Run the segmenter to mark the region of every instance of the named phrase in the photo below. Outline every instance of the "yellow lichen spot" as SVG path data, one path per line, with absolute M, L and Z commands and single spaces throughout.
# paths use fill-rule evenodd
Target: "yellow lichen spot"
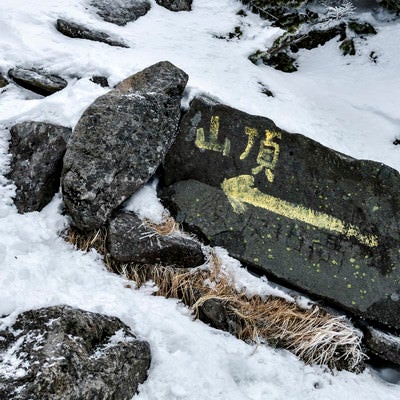
M 259 262 L 259 258 L 254 258 L 253 261 L 255 262 Z
M 351 303 L 352 305 L 356 305 L 357 304 L 356 301 L 353 300 Z
M 355 265 L 354 269 L 355 268 L 357 270 L 361 269 L 360 268 L 360 265 Z
M 333 260 L 330 262 L 334 265 L 338 265 L 338 262 L 335 260 Z
M 352 258 L 349 259 L 350 263 L 355 263 L 356 259 Z
M 270 259 L 274 259 L 274 256 L 271 254 L 269 254 L 268 257 Z
M 289 253 L 292 249 L 290 247 L 287 247 L 286 249 Z
M 349 290 L 350 288 L 351 290 L 352 286 L 351 284 L 347 284 L 346 286 Z
M 272 238 L 272 235 L 271 234 L 267 234 L 267 238 L 270 239 Z

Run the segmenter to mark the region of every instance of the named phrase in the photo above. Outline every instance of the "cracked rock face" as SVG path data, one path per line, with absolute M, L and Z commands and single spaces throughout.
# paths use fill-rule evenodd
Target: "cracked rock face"
M 19 400 L 48 400 L 52 399 L 75 400 L 83 399 L 88 400 L 126 400 L 131 399 L 137 390 L 139 384 L 145 381 L 151 360 L 150 348 L 147 342 L 138 340 L 128 327 L 118 319 L 65 306 L 56 306 L 25 312 L 19 315 L 15 323 L 8 329 L 0 332 L 0 398 Z
M 150 179 L 164 158 L 175 137 L 181 113 L 180 108 L 181 97 L 188 78 L 184 72 L 167 62 L 161 62 L 120 83 L 117 88 L 100 97 L 84 112 L 75 129 L 67 147 L 62 178 L 63 195 L 66 208 L 73 220 L 73 224 L 80 229 L 86 231 L 97 229 L 107 222 L 113 211 Z

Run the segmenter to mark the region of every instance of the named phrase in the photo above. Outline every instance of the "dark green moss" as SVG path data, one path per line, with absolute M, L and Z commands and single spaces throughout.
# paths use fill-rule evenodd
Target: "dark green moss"
M 361 35 L 375 34 L 377 33 L 375 29 L 371 24 L 367 22 L 362 22 L 352 21 L 348 23 L 348 25 L 349 29 L 356 33 L 356 34 Z
M 352 55 L 352 56 L 356 54 L 355 47 L 353 39 L 347 39 L 349 40 L 344 40 L 340 46 L 341 47 L 339 47 L 345 57 L 347 55 Z

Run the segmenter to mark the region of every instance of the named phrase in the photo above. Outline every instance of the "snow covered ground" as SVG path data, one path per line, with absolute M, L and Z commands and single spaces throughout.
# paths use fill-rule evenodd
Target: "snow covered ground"
M 0 72 L 6 75 L 8 69 L 17 65 L 43 67 L 68 79 L 68 88 L 45 99 L 12 84 L 0 91 L 0 315 L 10 315 L 0 321 L 0 329 L 13 321 L 18 313 L 29 309 L 62 303 L 92 311 L 118 316 L 151 344 L 153 357 L 149 378 L 141 387 L 136 399 L 318 399 L 366 399 L 399 400 L 400 386 L 385 382 L 371 369 L 358 376 L 347 372 L 333 373 L 314 366 L 306 366 L 287 351 L 251 346 L 192 319 L 188 309 L 175 301 L 151 296 L 151 286 L 138 291 L 127 287 L 127 281 L 106 271 L 98 255 L 93 252 L 86 254 L 76 251 L 58 235 L 69 223 L 60 212 L 63 203 L 58 195 L 44 211 L 19 215 L 12 203 L 13 185 L 4 178 L 8 165 L 8 127 L 22 120 L 39 120 L 73 127 L 86 107 L 106 90 L 88 80 L 93 75 L 108 75 L 110 85 L 158 61 L 170 60 L 190 75 L 185 104 L 198 92 L 207 93 L 234 107 L 271 118 L 282 128 L 307 135 L 324 144 L 355 157 L 380 161 L 400 170 L 400 148 L 393 145 L 393 140 L 400 137 L 400 68 L 399 23 L 374 22 L 379 34 L 359 43 L 356 57 L 342 57 L 334 40 L 318 50 L 300 52 L 300 70 L 294 74 L 286 74 L 264 66 L 255 66 L 247 60 L 248 55 L 271 44 L 281 32 L 250 13 L 246 18 L 236 16 L 241 4 L 235 0 L 194 0 L 193 12 L 173 13 L 155 4 L 147 15 L 123 27 L 104 22 L 88 6 L 89 0 L 71 0 L 60 2 L 49 0 L 0 0 Z M 56 31 L 54 24 L 58 17 L 70 19 L 123 38 L 130 48 L 118 48 L 95 42 L 66 38 Z M 240 24 L 244 33 L 241 40 L 228 41 L 214 38 L 234 30 Z M 261 82 L 276 95 L 272 98 L 261 94 Z M 378 55 L 378 63 L 372 63 L 368 57 L 372 50 Z M 257 290 L 269 290 L 264 281 Z M 248 279 L 241 273 L 242 281 Z

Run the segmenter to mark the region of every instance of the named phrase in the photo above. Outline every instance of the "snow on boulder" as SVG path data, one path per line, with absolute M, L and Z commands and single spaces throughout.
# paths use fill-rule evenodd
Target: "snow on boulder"
M 66 208 L 77 228 L 88 231 L 98 228 L 106 223 L 112 212 L 149 180 L 163 160 L 165 155 L 175 138 L 181 114 L 180 107 L 181 97 L 188 78 L 187 74 L 168 62 L 160 62 L 129 78 L 119 84 L 117 88 L 100 97 L 85 111 L 74 130 L 65 155 L 62 182 L 64 200 Z
M 84 311 L 66 306 L 55 306 L 21 313 L 12 326 L 0 332 L 0 399 L 37 400 L 54 398 L 67 400 L 78 399 L 93 400 L 104 399 L 130 400 L 137 390 L 139 384 L 145 382 L 151 359 L 150 347 L 147 342 L 138 340 L 128 327 L 117 318 Z
M 105 21 L 113 23 L 117 25 L 122 26 L 126 25 L 128 22 L 132 22 L 136 20 L 140 17 L 145 15 L 150 9 L 151 5 L 148 0 L 115 0 L 110 2 L 109 0 L 96 0 L 90 4 L 97 9 L 97 14 Z
M 39 211 L 48 204 L 59 189 L 63 157 L 65 153 L 67 143 L 71 134 L 71 129 L 59 126 L 41 122 L 25 122 L 14 125 L 10 130 L 11 138 L 9 150 L 12 156 L 9 178 L 14 181 L 17 189 L 14 201 L 17 208 L 20 213 L 35 211 Z
M 382 163 L 354 159 L 329 149 L 304 136 L 283 131 L 269 119 L 248 114 L 203 98 L 195 98 L 182 120 L 177 138 L 166 158 L 164 166 L 165 200 L 179 223 L 184 223 L 187 229 L 202 233 L 212 245 L 225 247 L 232 257 L 293 285 L 302 290 L 329 300 L 342 307 L 366 318 L 399 329 L 400 325 L 400 249 L 400 174 Z
M 176 11 L 174 12 L 181 11 L 191 11 L 192 0 L 156 0 L 157 4 L 162 6 L 171 11 Z
M 10 69 L 8 73 L 9 77 L 16 83 L 24 88 L 32 91 L 43 96 L 47 96 L 52 94 L 63 89 L 67 86 L 67 81 L 60 77 L 56 75 L 49 74 L 39 69 L 33 68 L 29 68 L 15 67 L 17 68 Z
M 177 229 L 177 225 L 172 219 L 168 220 L 163 224 L 158 225 L 142 222 L 134 213 L 120 213 L 111 221 L 107 237 L 108 241 L 109 251 L 114 260 L 125 263 L 148 264 L 160 264 L 188 268 L 196 267 L 204 263 L 205 259 L 200 244 L 189 236 L 185 236 Z

